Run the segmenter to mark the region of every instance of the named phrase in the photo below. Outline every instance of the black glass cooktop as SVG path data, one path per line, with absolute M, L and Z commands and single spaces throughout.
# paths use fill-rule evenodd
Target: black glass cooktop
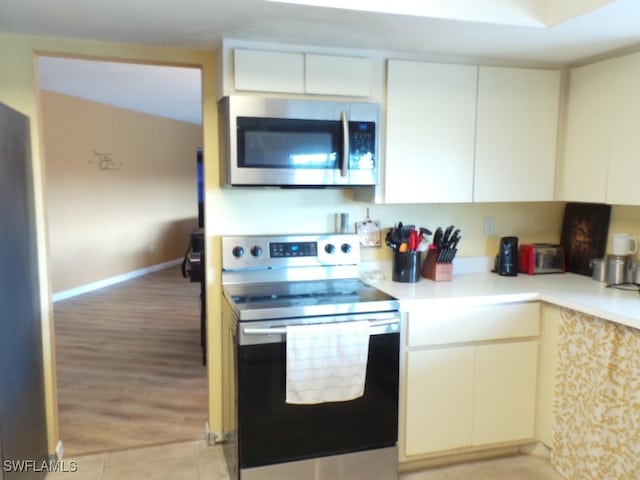
M 252 320 L 298 316 L 319 315 L 394 310 L 398 310 L 398 303 L 395 298 L 357 279 L 342 279 L 338 280 L 306 281 L 235 285 L 225 287 L 225 294 L 239 314 L 239 320 Z

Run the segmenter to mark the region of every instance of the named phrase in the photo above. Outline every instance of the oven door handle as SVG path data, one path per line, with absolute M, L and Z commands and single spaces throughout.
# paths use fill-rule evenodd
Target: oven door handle
M 244 335 L 286 335 L 286 327 L 256 328 L 246 327 L 242 330 Z M 399 324 L 399 319 L 395 318 L 394 319 L 371 321 L 369 323 L 370 328 L 377 327 Z

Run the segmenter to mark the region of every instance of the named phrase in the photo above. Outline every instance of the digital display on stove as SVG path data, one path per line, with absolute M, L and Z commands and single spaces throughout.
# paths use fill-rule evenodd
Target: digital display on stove
M 270 257 L 273 258 L 306 257 L 313 257 L 317 256 L 317 242 L 275 242 L 270 244 Z

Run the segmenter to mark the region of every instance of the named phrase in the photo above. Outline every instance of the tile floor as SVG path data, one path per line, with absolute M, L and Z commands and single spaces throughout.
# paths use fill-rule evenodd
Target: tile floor
M 48 473 L 45 480 L 205 480 L 228 480 L 222 447 L 207 447 L 204 441 L 192 441 L 174 444 L 133 449 L 124 451 L 84 456 L 73 459 L 66 459 L 59 465 L 69 472 Z M 469 463 L 402 474 L 398 480 L 433 480 L 438 479 L 457 480 L 563 480 L 545 459 L 524 455 L 515 456 Z

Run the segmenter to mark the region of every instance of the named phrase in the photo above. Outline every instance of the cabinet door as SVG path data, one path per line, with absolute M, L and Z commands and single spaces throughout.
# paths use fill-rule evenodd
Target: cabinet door
M 474 346 L 446 348 L 412 351 L 407 354 L 406 426 L 405 431 L 405 455 L 408 456 L 446 450 L 471 445 Z
M 304 54 L 235 49 L 234 54 L 234 86 L 236 90 L 295 93 L 304 93 Z
M 360 96 L 367 97 L 371 95 L 372 73 L 372 65 L 370 60 L 366 58 L 345 57 L 337 56 L 306 54 L 305 59 L 305 93 L 318 94 Z
M 481 66 L 479 70 L 474 195 L 474 201 L 483 202 L 522 201 L 551 201 L 554 197 L 554 181 L 555 177 L 557 125 L 559 106 L 560 72 L 556 70 L 490 67 Z
M 613 109 L 611 135 L 611 145 L 607 180 L 606 203 L 622 205 L 640 205 L 640 190 L 637 185 L 640 177 L 640 136 L 638 130 L 638 125 L 640 121 L 640 90 L 637 86 L 640 82 L 640 54 L 634 54 L 617 59 L 615 64 L 612 93 L 613 97 L 612 104 Z
M 473 445 L 482 445 L 528 439 L 533 439 L 535 434 L 535 421 L 538 341 L 530 341 L 476 346 L 473 413 Z
M 477 66 L 400 61 L 388 61 L 386 143 L 384 197 L 386 203 L 414 203 L 471 202 L 472 196 L 477 70 Z
M 612 80 L 617 59 L 613 59 L 585 66 L 571 69 L 570 76 L 564 150 L 559 163 L 558 176 L 558 200 L 602 203 L 606 200 L 607 168 L 611 135 L 612 93 Z

